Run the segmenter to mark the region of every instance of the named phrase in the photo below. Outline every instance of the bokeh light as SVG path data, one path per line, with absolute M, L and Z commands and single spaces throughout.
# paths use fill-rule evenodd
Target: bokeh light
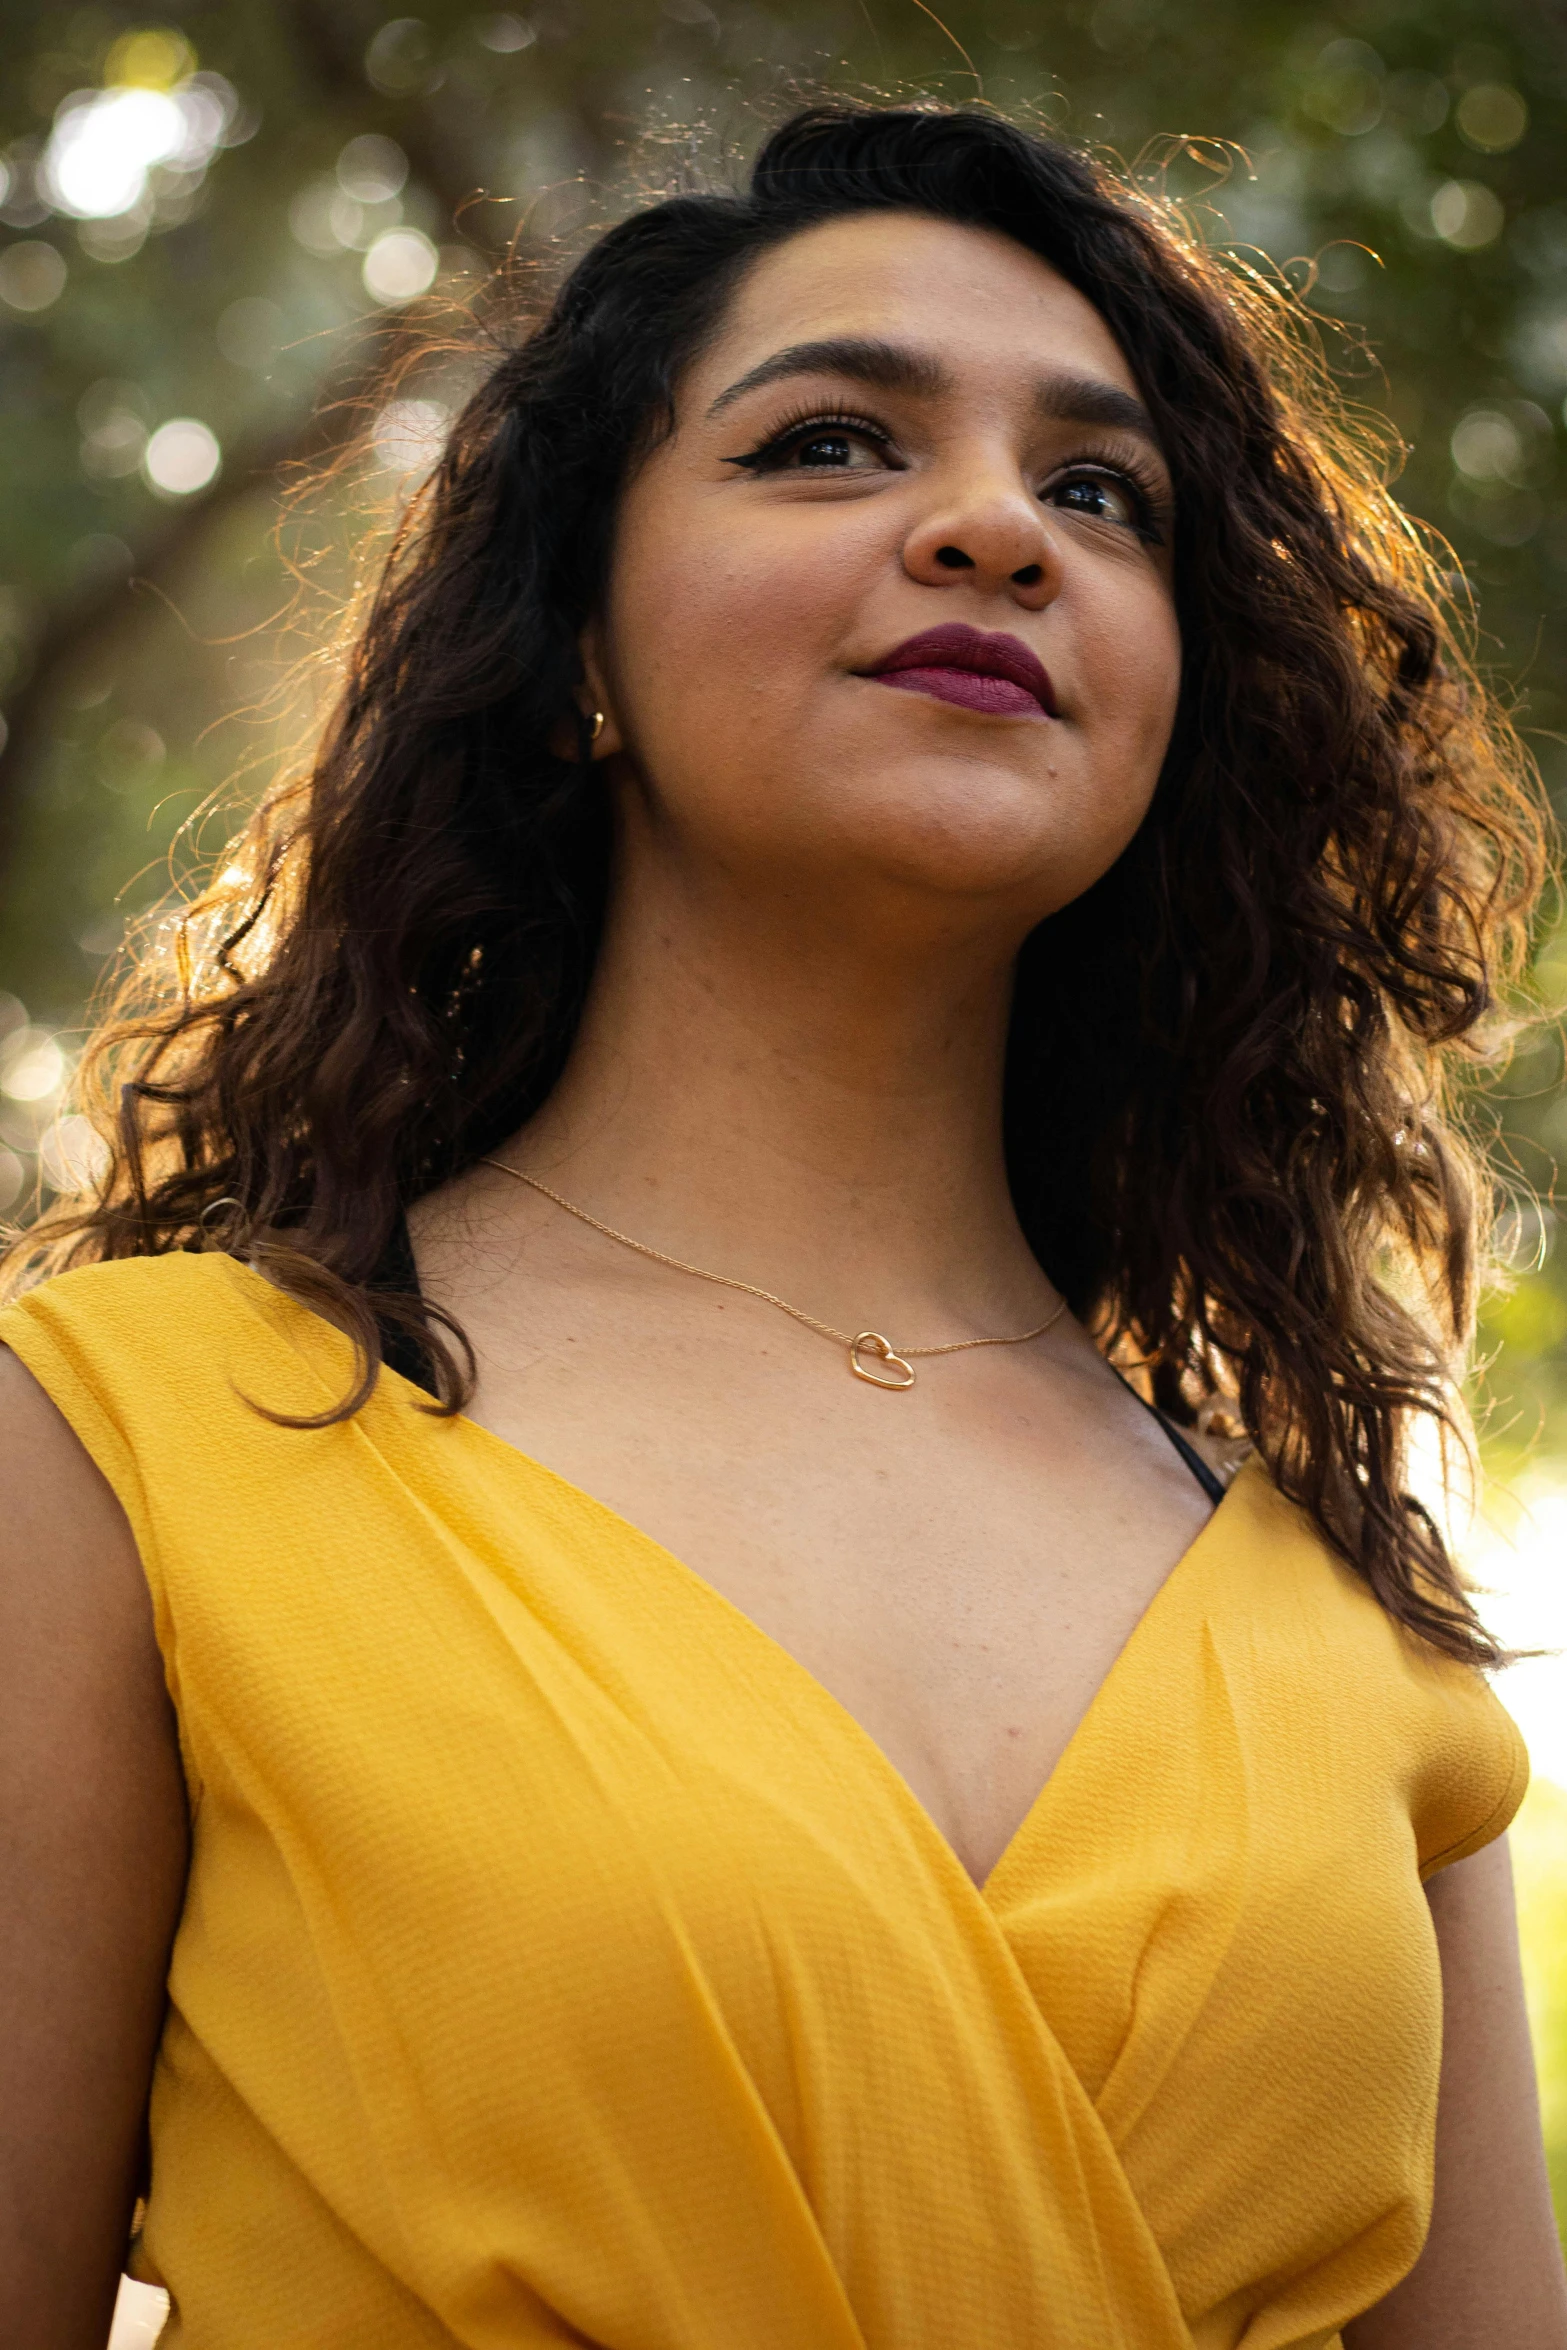
M 77 417 L 82 433 L 80 459 L 83 471 L 91 478 L 103 480 L 121 478 L 138 470 L 148 437 L 145 397 L 138 386 L 126 380 L 107 378 L 92 384 L 78 403 Z
M 33 1104 L 50 1098 L 58 1092 L 65 1074 L 64 1058 L 52 1034 L 29 1024 L 12 1032 L 0 1047 L 0 1092 L 16 1103 Z
M 1447 119 L 1451 102 L 1446 85 L 1436 75 L 1417 69 L 1406 69 L 1390 74 L 1384 88 L 1384 113 L 1400 129 L 1417 136 L 1430 134 L 1440 128 Z
M 345 194 L 335 178 L 322 177 L 309 182 L 292 197 L 288 214 L 290 230 L 296 242 L 307 252 L 328 259 L 353 246 L 362 217 L 356 201 Z
M 44 159 L 43 184 L 57 210 L 79 218 L 105 217 L 130 211 L 144 193 L 150 168 L 178 154 L 185 135 L 184 119 L 174 99 L 162 91 L 128 87 L 94 95 L 82 94 L 64 102 Z
M 106 85 L 124 84 L 169 91 L 194 73 L 197 59 L 187 39 L 172 27 L 158 26 L 132 30 L 119 36 L 112 45 L 105 60 L 103 78 Z
M 171 497 L 185 497 L 203 489 L 215 478 L 221 463 L 221 450 L 217 438 L 207 425 L 194 418 L 178 418 L 168 421 L 151 434 L 141 458 L 142 470 L 151 487 Z
M 378 464 L 386 470 L 401 475 L 427 470 L 439 458 L 451 420 L 451 412 L 444 403 L 430 399 L 398 399 L 387 403 L 377 416 L 370 436 Z
M 1383 117 L 1385 101 L 1385 69 L 1380 55 L 1363 40 L 1343 39 L 1330 43 L 1322 52 L 1302 97 L 1306 110 L 1343 137 L 1360 137 L 1374 130 Z
M 418 229 L 402 227 L 387 231 L 376 239 L 366 254 L 362 272 L 365 288 L 377 302 L 389 307 L 409 301 L 428 291 L 436 276 L 440 258 L 433 242 Z
M 372 87 L 384 96 L 405 97 L 425 93 L 438 86 L 441 78 L 435 58 L 435 46 L 429 27 L 419 18 L 403 17 L 389 20 L 374 34 L 365 52 L 365 74 Z
M 1476 250 L 1495 241 L 1505 225 L 1505 208 L 1496 193 L 1483 183 L 1452 180 L 1440 186 L 1430 200 L 1430 220 L 1438 237 L 1461 251 Z
M 1498 153 L 1510 150 L 1522 140 L 1528 127 L 1528 106 L 1520 92 L 1508 85 L 1489 82 L 1471 86 L 1459 99 L 1456 112 L 1457 127 L 1464 142 L 1481 151 Z
M 110 790 L 120 792 L 137 790 L 146 785 L 164 764 L 167 754 L 163 738 L 147 722 L 126 715 L 113 721 L 98 740 L 95 758 L 101 779 Z
M 531 46 L 537 37 L 534 27 L 524 19 L 508 12 L 477 20 L 474 28 L 475 36 L 482 46 L 496 54 L 513 54 Z
M 1508 416 L 1493 409 L 1479 408 L 1468 411 L 1451 434 L 1451 454 L 1460 471 L 1476 479 L 1496 479 L 1518 482 L 1526 460 L 1521 432 Z
M 407 158 L 395 141 L 383 135 L 371 133 L 355 137 L 344 146 L 338 158 L 335 175 L 344 193 L 359 204 L 375 205 L 397 197 L 407 183 L 409 168 Z
M 54 209 L 79 220 L 105 219 L 132 212 L 147 194 L 150 175 L 161 165 L 195 177 L 203 172 L 233 124 L 238 110 L 234 90 L 220 75 L 193 75 L 172 89 L 131 84 L 69 94 L 59 106 L 39 170 L 39 189 Z
M 38 1149 L 39 1168 L 47 1184 L 56 1192 L 73 1192 L 93 1188 L 107 1171 L 111 1160 L 109 1146 L 85 1116 L 71 1113 L 55 1120 L 42 1135 Z
M 0 299 L 13 309 L 25 313 L 40 312 L 50 307 L 65 290 L 68 274 L 65 259 L 53 245 L 41 240 L 26 240 L 12 244 L 0 254 Z

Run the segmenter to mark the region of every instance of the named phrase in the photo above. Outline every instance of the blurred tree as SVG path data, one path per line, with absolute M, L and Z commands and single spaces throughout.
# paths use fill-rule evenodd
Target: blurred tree
M 422 0 L 422 15 L 385 18 L 371 0 L 199 0 L 145 18 L 114 0 L 71 10 L 12 0 L 0 84 L 0 325 L 10 487 L 0 531 L 0 691 L 11 730 L 0 764 L 0 1021 L 29 1084 L 47 1068 L 26 1055 L 79 1010 L 124 917 L 166 891 L 179 828 L 235 768 L 264 773 L 279 740 L 275 721 L 233 722 L 275 687 L 289 578 L 270 540 L 280 465 L 321 455 L 365 424 L 361 401 L 390 356 L 468 294 L 514 237 L 543 253 L 691 162 L 744 151 L 795 91 L 827 86 L 970 95 L 1036 110 L 1130 159 L 1149 151 L 1224 237 L 1257 247 L 1308 285 L 1356 396 L 1389 414 L 1412 451 L 1400 494 L 1450 535 L 1476 589 L 1485 658 L 1509 682 L 1552 787 L 1567 792 L 1563 666 L 1567 515 L 1559 458 L 1567 375 L 1567 32 L 1558 14 L 1502 0 L 1340 0 L 1316 10 L 1220 0 L 1171 11 L 1150 0 L 947 0 L 941 25 L 921 0 L 544 0 L 515 14 Z M 1549 1256 L 1554 1158 L 1567 1136 L 1556 1032 L 1544 1028 L 1479 1105 L 1545 1204 L 1510 1219 L 1515 1257 L 1547 1267 L 1491 1304 L 1490 1444 L 1513 1459 L 1567 1409 L 1567 1288 Z M 382 410 L 367 445 L 386 486 L 422 458 L 457 386 L 429 376 Z M 1 1200 L 29 1174 L 55 1095 L 0 1096 Z M 1567 932 L 1551 914 L 1537 967 L 1547 997 L 1567 997 Z M 326 512 L 308 552 L 329 585 L 350 559 Z M 222 842 L 221 820 L 174 860 Z

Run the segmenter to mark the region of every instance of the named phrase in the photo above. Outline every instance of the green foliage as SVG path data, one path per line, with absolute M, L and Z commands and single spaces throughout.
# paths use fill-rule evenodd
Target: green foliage
M 1508 1349 L 1531 1359 L 1559 1346 L 1567 1331 L 1567 1299 L 1538 1280 L 1527 1280 L 1511 1291 L 1500 1296 L 1490 1305 L 1485 1324 L 1487 1335 L 1494 1334 Z

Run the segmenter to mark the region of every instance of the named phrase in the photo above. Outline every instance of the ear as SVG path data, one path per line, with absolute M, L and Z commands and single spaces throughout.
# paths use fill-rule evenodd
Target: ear
M 596 762 L 621 749 L 623 742 L 604 676 L 604 665 L 596 622 L 589 622 L 578 639 L 583 676 L 574 699 L 583 720 L 591 726 L 596 716 L 603 714 L 588 755 Z M 551 751 L 562 760 L 575 761 L 581 757 L 581 733 L 572 719 L 563 715 L 550 736 Z

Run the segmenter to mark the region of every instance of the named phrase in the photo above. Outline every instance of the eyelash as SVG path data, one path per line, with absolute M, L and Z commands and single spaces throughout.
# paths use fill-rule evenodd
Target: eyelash
M 758 472 L 774 471 L 799 443 L 815 434 L 835 429 L 856 431 L 884 450 L 891 447 L 891 436 L 871 418 L 845 410 L 823 411 L 803 408 L 785 417 L 768 437 L 749 453 L 730 458 L 727 462 Z
M 1162 544 L 1169 519 L 1168 498 L 1161 479 L 1146 465 L 1122 451 L 1089 447 L 1083 451 L 1062 474 L 1055 487 L 1075 477 L 1107 475 L 1131 492 L 1136 512 L 1133 526 L 1139 536 L 1153 544 Z
M 858 433 L 884 451 L 892 447 L 892 436 L 871 418 L 848 410 L 804 410 L 784 418 L 768 437 L 751 451 L 725 461 L 759 475 L 779 470 L 795 448 L 810 437 L 836 429 Z M 1168 503 L 1158 476 L 1122 451 L 1093 447 L 1083 450 L 1052 486 L 1058 487 L 1077 476 L 1107 475 L 1131 492 L 1137 513 L 1133 526 L 1138 536 L 1152 543 L 1163 543 Z

